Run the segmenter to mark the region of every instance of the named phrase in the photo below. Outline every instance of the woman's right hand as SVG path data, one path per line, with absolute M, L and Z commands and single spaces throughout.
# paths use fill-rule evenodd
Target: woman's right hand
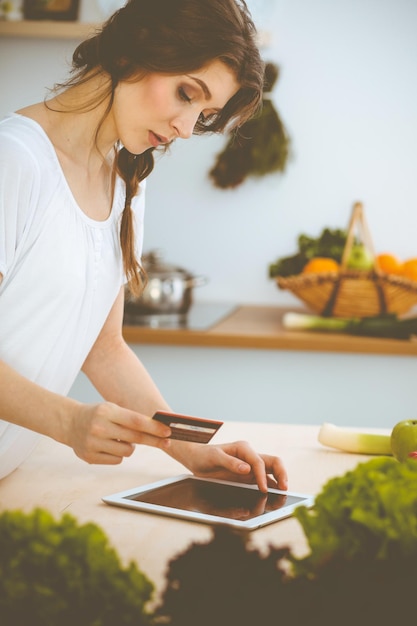
M 157 447 L 166 450 L 170 445 L 169 437 L 172 429 L 165 425 L 137 412 L 123 408 L 109 402 L 102 402 L 97 404 L 79 404 L 72 417 L 68 422 L 65 429 L 64 443 L 72 447 L 76 455 L 83 460 L 92 464 L 120 464 L 124 457 L 129 457 L 133 452 L 137 443 Z

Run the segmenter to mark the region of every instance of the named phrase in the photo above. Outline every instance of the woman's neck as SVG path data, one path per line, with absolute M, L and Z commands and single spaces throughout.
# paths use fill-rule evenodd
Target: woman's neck
M 118 138 L 114 127 L 112 115 L 107 110 L 110 98 L 109 89 L 109 81 L 104 81 L 101 76 L 93 77 L 83 84 L 72 87 L 44 102 L 29 106 L 17 112 L 35 120 L 42 126 L 54 146 L 57 153 L 72 161 L 89 169 L 101 168 L 104 160 L 112 160 L 114 148 Z

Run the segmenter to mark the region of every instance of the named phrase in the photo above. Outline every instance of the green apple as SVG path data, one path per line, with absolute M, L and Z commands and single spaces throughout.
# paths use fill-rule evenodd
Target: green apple
M 353 244 L 348 260 L 347 267 L 350 269 L 365 270 L 369 270 L 373 268 L 374 264 L 374 259 L 372 255 L 369 251 L 364 244 Z
M 394 457 L 401 462 L 407 459 L 411 453 L 417 451 L 417 419 L 415 420 L 410 419 L 402 421 L 396 424 L 392 430 L 390 439 L 391 443 L 391 450 Z

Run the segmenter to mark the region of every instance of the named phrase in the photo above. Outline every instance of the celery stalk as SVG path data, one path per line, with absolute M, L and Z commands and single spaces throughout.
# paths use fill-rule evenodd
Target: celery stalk
M 367 433 L 349 428 L 340 427 L 330 423 L 323 423 L 319 431 L 318 440 L 322 445 L 338 449 L 346 452 L 371 455 L 392 455 L 390 437 L 390 435 Z
M 284 328 L 291 330 L 310 330 L 314 331 L 347 333 L 353 335 L 400 339 L 408 339 L 414 335 L 417 335 L 417 317 L 400 319 L 394 314 L 387 314 L 378 316 L 361 318 L 345 318 L 327 317 L 316 315 L 291 312 L 284 314 L 282 320 Z

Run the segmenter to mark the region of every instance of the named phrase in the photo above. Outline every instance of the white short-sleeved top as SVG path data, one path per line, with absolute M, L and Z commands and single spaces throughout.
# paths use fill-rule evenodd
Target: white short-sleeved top
M 52 144 L 40 125 L 28 118 L 12 113 L 0 121 L 0 273 L 4 276 L 0 286 L 0 358 L 28 379 L 55 393 L 67 394 L 98 335 L 125 279 L 119 238 L 121 214 L 124 206 L 125 188 L 122 180 L 117 177 L 112 212 L 106 221 L 96 221 L 88 217 L 77 204 L 71 192 Z M 0 479 L 15 468 L 30 454 L 39 436 L 29 430 L 10 424 L 5 414 L 0 421 Z M 144 207 L 144 183 L 132 204 L 135 217 L 138 256 L 142 247 Z

